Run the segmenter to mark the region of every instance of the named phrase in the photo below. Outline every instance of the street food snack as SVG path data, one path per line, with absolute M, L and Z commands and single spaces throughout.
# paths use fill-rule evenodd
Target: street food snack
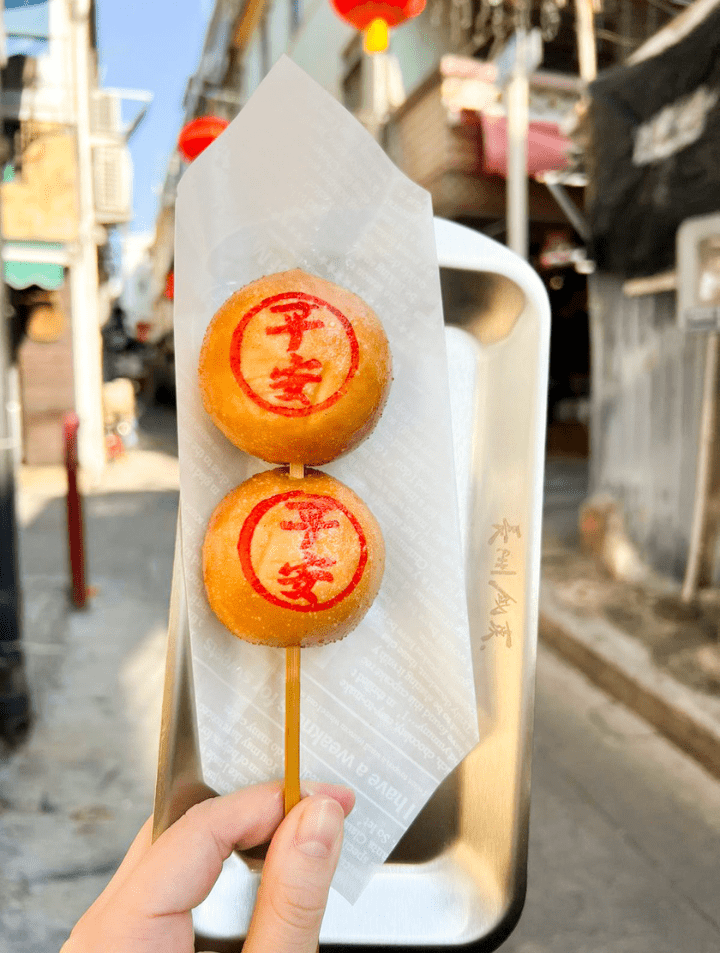
M 306 470 L 304 478 L 295 478 L 285 468 L 258 473 L 223 498 L 210 519 L 203 548 L 203 574 L 208 599 L 215 614 L 233 634 L 249 642 L 282 647 L 319 645 L 341 639 L 357 626 L 377 595 L 383 574 L 385 550 L 381 530 L 366 505 L 348 486 L 317 470 Z
M 378 317 L 358 296 L 334 284 L 297 269 L 264 277 L 235 292 L 218 310 L 206 331 L 199 363 L 199 381 L 203 403 L 212 420 L 231 442 L 246 452 L 272 463 L 301 463 L 309 465 L 325 464 L 355 448 L 372 430 L 380 416 L 389 391 L 392 367 L 388 341 Z

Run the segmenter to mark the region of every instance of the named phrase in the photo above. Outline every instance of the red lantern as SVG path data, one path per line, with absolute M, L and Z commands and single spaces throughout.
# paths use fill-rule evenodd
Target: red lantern
M 182 156 L 187 162 L 191 162 L 220 135 L 229 124 L 227 120 L 214 116 L 204 116 L 196 119 L 187 124 L 181 131 L 178 141 L 178 148 Z
M 398 26 L 421 13 L 425 6 L 425 0 L 331 0 L 333 7 L 339 15 L 357 29 L 365 31 L 365 48 L 367 52 L 379 52 L 387 47 L 388 28 Z
M 166 278 L 164 293 L 164 297 L 172 301 L 174 298 L 174 272 L 172 269 L 168 274 Z

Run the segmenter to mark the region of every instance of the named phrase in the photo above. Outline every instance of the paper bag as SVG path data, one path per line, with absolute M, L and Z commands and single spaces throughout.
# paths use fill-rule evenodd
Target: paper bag
M 284 651 L 245 643 L 229 633 L 211 612 L 202 586 L 201 551 L 208 518 L 222 497 L 250 476 L 272 466 L 239 451 L 214 426 L 202 407 L 196 376 L 204 332 L 215 311 L 235 290 L 264 275 L 298 268 L 345 287 L 365 300 L 383 321 L 393 355 L 394 378 L 388 403 L 376 430 L 359 448 L 322 468 L 354 489 L 379 521 L 386 541 L 386 570 L 380 593 L 361 625 L 341 642 L 302 650 L 301 775 L 346 784 L 357 793 L 333 887 L 352 903 L 358 896 L 375 866 L 387 857 L 435 788 L 478 741 L 478 733 L 455 480 L 443 319 L 429 195 L 402 175 L 355 118 L 287 58 L 281 59 L 226 131 L 187 169 L 179 185 L 176 211 L 175 332 L 183 546 L 203 768 L 208 783 L 221 793 L 283 774 Z

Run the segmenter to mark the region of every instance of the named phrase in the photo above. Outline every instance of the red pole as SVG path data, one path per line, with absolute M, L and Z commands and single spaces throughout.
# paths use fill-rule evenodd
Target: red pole
M 65 449 L 65 461 L 68 485 L 67 492 L 67 520 L 69 557 L 72 585 L 72 598 L 76 607 L 82 608 L 86 605 L 87 593 L 85 578 L 85 559 L 82 502 L 78 488 L 77 471 L 78 466 L 77 437 L 80 422 L 76 413 L 69 413 L 64 416 L 63 426 Z

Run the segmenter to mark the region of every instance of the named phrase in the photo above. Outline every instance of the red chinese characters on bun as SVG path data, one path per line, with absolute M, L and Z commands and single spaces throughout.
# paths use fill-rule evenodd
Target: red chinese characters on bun
M 280 647 L 321 645 L 342 638 L 358 625 L 378 593 L 384 569 L 384 544 L 380 528 L 365 504 L 348 487 L 320 471 L 306 470 L 304 479 L 293 479 L 285 469 L 262 472 L 225 496 L 211 517 L 203 548 L 203 575 L 210 605 L 222 623 L 235 635 L 247 641 Z
M 199 381 L 204 406 L 213 421 L 235 446 L 270 463 L 324 464 L 352 450 L 372 431 L 384 407 L 391 381 L 391 358 L 386 335 L 376 314 L 357 295 L 298 269 L 265 277 L 235 292 L 216 313 L 206 332 L 199 363 Z

